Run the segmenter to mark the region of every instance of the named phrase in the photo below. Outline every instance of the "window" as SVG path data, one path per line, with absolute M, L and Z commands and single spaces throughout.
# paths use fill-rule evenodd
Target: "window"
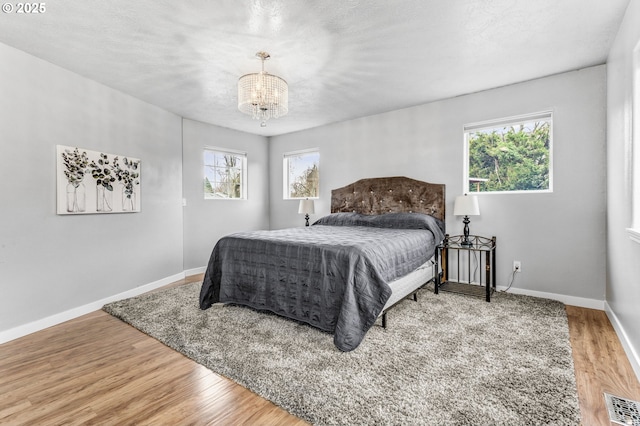
M 633 241 L 640 243 L 640 43 L 638 43 L 633 51 L 632 66 L 632 106 L 630 109 L 630 119 L 625 118 L 625 125 L 629 127 L 625 132 L 625 138 L 630 139 L 631 153 L 627 153 L 631 158 L 631 181 L 632 221 L 631 225 L 627 230 L 629 237 Z
M 286 153 L 284 155 L 283 175 L 284 185 L 284 199 L 313 198 L 318 198 L 319 194 L 319 163 L 320 155 L 318 149 L 309 150 Z
M 552 111 L 471 124 L 464 126 L 465 142 L 465 187 L 462 192 L 481 192 L 552 191 Z
M 204 199 L 246 199 L 246 153 L 215 148 L 204 148 Z

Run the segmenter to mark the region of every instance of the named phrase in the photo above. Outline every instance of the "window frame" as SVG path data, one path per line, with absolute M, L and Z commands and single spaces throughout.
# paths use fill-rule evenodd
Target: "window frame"
M 320 182 L 319 178 L 320 162 L 320 148 L 310 148 L 308 149 L 287 152 L 283 153 L 283 200 L 290 200 L 311 199 L 315 200 L 319 199 L 320 193 Z M 318 192 L 317 196 L 313 197 L 291 197 L 289 189 L 289 164 L 288 162 L 289 158 L 293 157 L 312 153 L 317 154 L 318 158 Z
M 630 153 L 627 154 L 630 162 L 628 165 L 631 172 L 630 186 L 631 202 L 631 224 L 626 230 L 629 238 L 634 242 L 640 244 L 640 41 L 633 50 L 632 55 L 631 85 L 632 85 L 630 116 L 626 121 L 628 128 L 624 130 L 628 139 Z
M 248 200 L 247 181 L 248 170 L 247 152 L 225 148 L 210 146 L 204 146 L 202 153 L 203 175 L 202 179 L 203 185 L 203 199 L 207 201 L 212 200 L 239 201 Z M 215 166 L 206 162 L 206 151 L 214 153 L 214 155 L 232 155 L 241 159 L 241 178 L 240 189 L 241 197 L 207 197 L 207 192 L 204 191 L 204 180 L 207 178 L 206 173 L 206 167 L 215 167 Z
M 481 195 L 490 194 L 520 194 L 553 193 L 553 152 L 553 110 L 550 109 L 537 112 L 495 119 L 478 122 L 470 123 L 463 125 L 463 137 L 464 141 L 463 154 L 463 188 L 462 193 L 467 194 Z M 534 190 L 485 191 L 470 191 L 469 182 L 469 134 L 476 131 L 508 126 L 514 124 L 519 124 L 534 121 L 537 119 L 541 120 L 544 119 L 549 121 L 549 165 L 548 169 L 549 181 L 549 185 L 548 189 Z

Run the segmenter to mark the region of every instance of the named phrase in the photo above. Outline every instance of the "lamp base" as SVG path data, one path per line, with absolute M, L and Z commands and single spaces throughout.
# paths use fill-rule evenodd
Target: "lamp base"
M 470 220 L 468 216 L 464 216 L 463 223 L 464 223 L 464 227 L 463 232 L 464 238 L 460 245 L 466 247 L 470 247 L 474 244 L 469 240 L 469 234 L 470 234 L 469 230 L 469 226 Z

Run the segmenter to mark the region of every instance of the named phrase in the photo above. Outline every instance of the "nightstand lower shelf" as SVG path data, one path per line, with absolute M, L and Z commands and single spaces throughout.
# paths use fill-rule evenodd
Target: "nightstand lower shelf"
M 467 295 L 479 297 L 486 297 L 486 287 L 483 285 L 479 285 L 463 283 L 453 282 L 449 281 L 439 285 L 439 291 L 442 291 Z M 490 288 L 491 296 L 495 292 L 495 288 Z

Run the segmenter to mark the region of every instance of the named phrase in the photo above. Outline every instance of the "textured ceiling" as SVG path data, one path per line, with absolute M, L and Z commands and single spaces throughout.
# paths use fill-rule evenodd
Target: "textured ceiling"
M 629 0 L 316 0 L 213 0 L 209 1 L 123 0 L 59 0 L 46 2 L 46 12 L 39 15 L 0 13 L 0 41 L 28 53 L 187 118 L 266 136 L 281 134 L 434 101 L 602 63 L 606 58 Z M 272 55 L 264 68 L 289 82 L 289 115 L 269 122 L 266 128 L 237 110 L 237 77 L 260 70 L 260 61 L 253 55 L 262 49 Z

